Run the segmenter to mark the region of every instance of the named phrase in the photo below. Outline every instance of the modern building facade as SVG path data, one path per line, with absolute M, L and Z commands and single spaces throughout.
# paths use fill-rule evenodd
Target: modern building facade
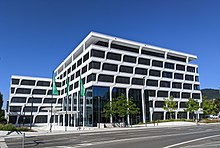
M 140 113 L 135 116 L 128 116 L 126 121 L 132 124 L 161 119 L 165 119 L 170 115 L 163 108 L 164 102 L 164 98 L 168 98 L 172 95 L 177 103 L 177 109 L 174 114 L 174 118 L 191 118 L 190 114 L 185 112 L 186 104 L 189 98 L 196 99 L 201 104 L 202 100 L 199 80 L 198 65 L 191 63 L 196 60 L 197 56 L 159 47 L 149 45 L 127 40 L 94 32 L 91 32 L 73 51 L 55 70 L 56 78 L 58 85 L 59 94 L 53 102 L 54 107 L 60 107 L 62 111 L 75 111 L 75 114 L 63 115 L 55 114 L 53 121 L 61 125 L 67 122 L 68 125 L 77 126 L 85 124 L 87 126 L 97 126 L 97 123 L 105 123 L 114 122 L 112 118 L 105 118 L 103 111 L 103 107 L 105 103 L 122 94 L 126 95 L 127 99 L 132 99 L 136 105 L 140 108 Z M 9 107 L 8 111 L 9 115 L 16 114 L 16 123 L 22 120 L 18 116 L 24 112 L 27 115 L 31 115 L 24 109 L 31 105 L 29 104 L 30 97 L 42 98 L 42 101 L 35 100 L 39 103 L 33 103 L 33 106 L 37 106 L 34 113 L 33 122 L 36 123 L 47 121 L 48 123 L 50 117 L 47 112 L 41 112 L 41 108 L 51 106 L 44 101 L 51 97 L 51 79 L 12 76 L 11 92 L 9 102 Z M 81 76 L 86 90 L 85 100 L 79 95 L 80 89 L 79 85 Z M 70 96 L 66 100 L 66 80 L 68 77 L 70 84 Z M 21 83 L 25 80 L 36 80 L 32 86 L 26 86 Z M 45 81 L 49 84 L 45 86 L 37 86 L 40 81 Z M 19 89 L 31 89 L 26 95 L 24 90 L 20 93 Z M 26 96 L 26 99 L 15 99 L 13 98 Z M 15 79 L 19 79 L 19 83 L 14 84 Z M 16 110 L 15 106 L 19 106 Z

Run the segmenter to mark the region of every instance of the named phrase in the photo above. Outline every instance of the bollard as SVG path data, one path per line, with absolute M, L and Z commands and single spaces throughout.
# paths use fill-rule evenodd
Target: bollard
M 22 144 L 22 148 L 25 148 L 25 133 L 23 133 L 23 137 Z

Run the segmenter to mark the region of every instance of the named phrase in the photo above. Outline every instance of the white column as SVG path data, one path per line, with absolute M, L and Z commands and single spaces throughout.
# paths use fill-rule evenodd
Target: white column
M 76 110 L 79 111 L 79 92 L 77 90 L 77 96 L 76 94 L 77 100 L 76 98 L 77 102 Z M 79 112 L 77 112 L 76 117 L 76 121 L 78 122 L 77 125 L 79 122 Z M 78 126 L 79 126 L 79 125 L 78 124 Z
M 146 111 L 145 106 L 146 108 L 145 104 L 144 93 L 144 88 L 142 88 L 142 105 L 143 119 L 143 123 L 146 123 Z
M 166 120 L 166 111 L 164 111 L 164 120 Z
M 126 88 L 126 98 L 128 99 L 127 102 L 129 99 L 129 88 Z M 129 126 L 130 124 L 130 116 L 128 114 L 127 118 L 127 122 Z
M 86 105 L 85 96 L 83 96 L 83 129 L 85 126 L 85 112 L 86 110 L 85 109 Z
M 189 120 L 189 112 L 187 112 L 187 120 Z
M 60 126 L 60 115 L 58 115 L 58 126 Z
M 110 103 L 112 101 L 112 89 L 113 89 L 110 85 Z M 110 123 L 113 123 L 113 118 L 111 114 L 110 119 Z M 111 105 L 112 104 L 110 104 L 110 105 Z
M 175 117 L 176 121 L 178 116 L 176 115 L 178 115 L 178 111 L 176 111 L 175 113 Z
M 74 118 L 74 127 L 76 127 L 76 114 L 73 114 Z
M 50 111 L 48 109 L 48 116 L 47 123 L 49 126 L 50 122 Z
M 151 109 L 150 114 L 150 120 L 152 123 L 153 119 L 153 111 Z
M 65 114 L 63 114 L 63 126 L 65 126 Z M 65 103 L 65 99 L 63 97 L 63 112 L 65 107 L 65 105 L 64 107 Z

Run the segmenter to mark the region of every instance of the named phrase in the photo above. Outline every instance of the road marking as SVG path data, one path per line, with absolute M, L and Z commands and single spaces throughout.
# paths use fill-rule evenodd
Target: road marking
M 179 143 L 171 145 L 164 147 L 162 148 L 170 148 L 178 146 L 189 143 L 202 140 L 211 138 L 218 137 L 220 136 L 220 134 L 216 135 L 214 135 L 200 138 L 186 141 Z

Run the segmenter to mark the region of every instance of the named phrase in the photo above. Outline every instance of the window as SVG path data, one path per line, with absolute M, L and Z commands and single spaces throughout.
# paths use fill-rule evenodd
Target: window
M 77 63 L 77 67 L 79 67 L 82 63 L 82 58 L 78 60 Z
M 126 55 L 123 57 L 123 61 L 126 62 L 132 63 L 136 63 L 136 57 Z
M 19 84 L 19 79 L 12 79 L 12 84 L 17 85 Z
M 48 90 L 47 95 L 52 95 L 52 90 Z
M 82 74 L 84 74 L 87 70 L 87 65 L 85 65 L 82 69 Z
M 73 90 L 73 84 L 71 84 L 69 90 L 69 91 Z
M 132 78 L 132 84 L 139 85 L 144 85 L 144 79 L 138 78 Z
M 175 79 L 178 79 L 183 80 L 183 74 L 175 73 L 174 76 Z
M 159 67 L 163 67 L 163 63 L 164 62 L 160 61 L 153 60 L 152 65 L 153 66 Z
M 125 66 L 121 65 L 120 68 L 119 72 L 120 70 L 120 72 L 129 73 L 133 73 L 133 67 L 127 66 Z
M 22 88 L 17 88 L 16 91 L 17 94 L 30 94 L 31 90 L 32 89 Z
M 182 92 L 182 96 L 180 97 L 189 99 L 190 97 L 190 93 Z
M 15 89 L 14 87 L 11 87 L 11 94 L 13 94 Z
M 169 55 L 167 55 L 167 59 L 169 59 L 182 62 L 186 62 L 186 58 L 173 56 Z
M 61 87 L 61 82 L 56 82 L 56 87 Z
M 97 74 L 93 73 L 87 76 L 87 83 L 91 81 L 96 81 L 96 75 Z
M 33 92 L 33 94 L 41 95 L 45 95 L 46 94 L 46 90 L 40 89 L 34 89 Z
M 148 95 L 151 97 L 155 97 L 156 95 L 155 90 L 147 90 Z
M 50 82 L 48 81 L 38 81 L 37 84 L 37 86 L 42 86 L 49 87 L 50 86 Z
M 199 73 L 199 70 L 197 66 L 196 71 L 196 73 Z
M 11 103 L 26 103 L 26 97 L 12 97 L 11 99 Z
M 115 64 L 104 63 L 103 66 L 102 70 L 103 69 L 104 70 L 113 71 L 117 72 L 118 66 Z
M 101 74 L 98 76 L 98 81 L 103 82 L 109 82 L 113 83 L 114 81 L 114 76 Z
M 158 97 L 168 97 L 168 91 L 158 91 L 157 96 Z
M 195 76 L 195 81 L 198 82 L 199 82 L 199 76 Z
M 151 51 L 141 50 L 141 53 L 147 55 L 158 57 L 164 58 L 164 54 Z
M 147 69 L 141 68 L 136 68 L 135 70 L 135 74 L 147 75 Z
M 186 102 L 180 102 L 180 108 L 187 108 Z
M 89 59 L 89 52 L 83 56 L 83 62 L 84 62 Z
M 164 101 L 155 101 L 155 107 L 162 108 L 163 108 L 164 104 Z
M 193 79 L 193 75 L 185 75 L 185 80 L 194 81 Z
M 20 112 L 21 111 L 21 107 L 19 106 L 10 106 L 10 112 Z
M 198 93 L 193 93 L 192 96 L 193 99 L 200 99 L 200 94 Z
M 164 72 L 166 71 L 162 72 L 162 77 L 168 78 L 172 78 L 172 72 Z
M 187 84 L 186 82 L 183 86 L 184 89 L 192 90 L 192 84 Z
M 180 98 L 180 92 L 171 92 L 170 95 L 174 97 L 172 98 Z
M 160 75 L 160 71 L 156 70 L 150 70 L 150 71 L 149 75 L 152 76 L 160 77 L 161 73 Z
M 111 53 L 107 53 L 107 59 L 116 60 L 117 61 L 121 61 L 121 54 Z
M 38 98 L 32 97 L 34 98 L 30 97 L 29 96 L 28 103 L 33 103 L 31 102 L 36 103 L 42 103 L 42 98 Z
M 182 87 L 182 83 L 177 82 L 173 82 L 172 84 L 172 88 L 176 88 L 181 89 Z
M 37 117 L 36 115 L 35 122 L 36 123 L 47 123 L 47 115 L 38 115 Z
M 104 47 L 108 47 L 108 42 L 100 41 L 98 41 L 95 45 L 103 46 Z
M 80 76 L 80 71 L 79 69 L 76 73 L 76 78 Z
M 126 51 L 137 53 L 139 53 L 139 48 L 134 48 L 126 46 L 116 44 L 112 43 L 111 46 L 111 48 L 113 48 L 125 51 L 128 52 Z
M 130 78 L 128 77 L 117 76 L 116 79 L 116 83 L 129 84 L 130 84 Z
M 76 63 L 72 65 L 72 71 L 76 69 Z
M 195 67 L 187 66 L 187 72 L 190 72 L 195 73 Z
M 196 83 L 194 86 L 194 90 L 200 90 L 200 85 L 196 85 Z
M 170 82 L 166 81 L 161 81 L 160 83 L 160 87 L 163 87 L 170 88 Z
M 175 64 L 166 62 L 165 64 L 165 68 L 172 69 L 174 69 L 174 65 Z
M 89 63 L 89 69 L 100 69 L 100 62 L 93 61 Z
M 74 89 L 77 88 L 78 88 L 79 84 L 78 80 L 77 82 L 74 83 Z
M 147 86 L 154 86 L 158 87 L 158 81 L 156 80 L 152 80 L 148 79 L 147 82 Z
M 103 51 L 92 49 L 91 52 L 91 57 L 93 57 L 104 58 L 105 56 L 105 51 Z
M 146 65 L 150 65 L 150 60 L 148 59 L 143 58 L 139 58 L 138 60 L 138 64 Z
M 74 74 L 72 74 L 71 77 L 71 81 L 74 80 Z
M 33 80 L 22 80 L 21 82 L 21 86 L 22 85 L 34 86 L 35 85 L 35 81 Z
M 38 106 L 32 106 L 34 107 L 30 106 L 25 106 L 24 108 L 24 112 L 37 112 Z
M 176 70 L 185 71 L 185 66 L 183 65 L 177 64 L 176 66 Z
M 44 103 L 56 103 L 57 98 L 56 100 L 56 98 L 45 98 L 43 102 Z

